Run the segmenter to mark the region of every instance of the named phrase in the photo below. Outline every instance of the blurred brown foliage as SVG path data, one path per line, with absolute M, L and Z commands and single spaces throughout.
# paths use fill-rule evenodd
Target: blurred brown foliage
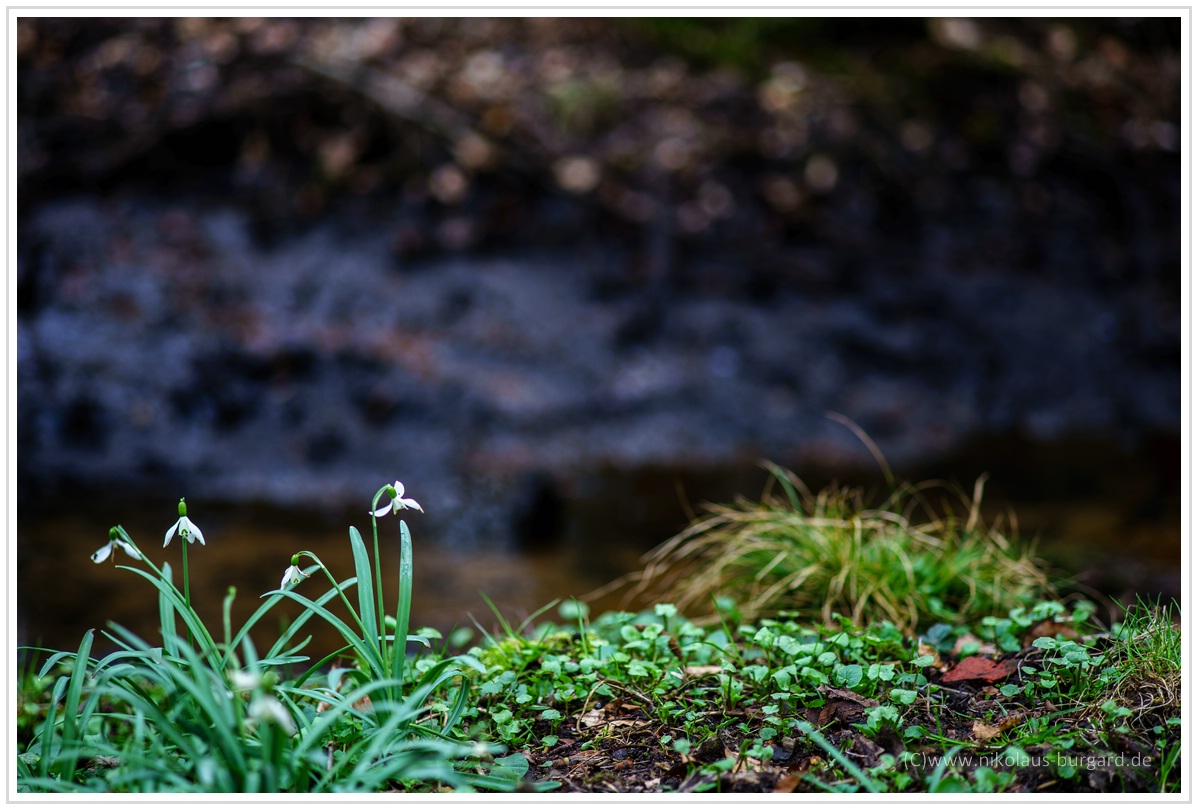
M 1078 196 L 1098 195 L 1120 210 L 1143 169 L 1175 174 L 1179 165 L 1181 48 L 1179 19 L 875 19 L 797 18 L 743 19 L 55 18 L 21 17 L 17 23 L 19 186 L 23 204 L 56 193 L 109 189 L 130 182 L 235 196 L 276 221 L 319 215 L 338 199 L 374 196 L 436 211 L 441 245 L 467 248 L 489 238 L 551 235 L 554 216 L 533 208 L 546 198 L 618 225 L 665 224 L 676 238 L 734 233 L 749 241 L 806 232 L 849 243 L 876 229 L 900 231 L 925 219 L 988 205 L 984 178 L 999 178 L 1023 217 L 1040 217 Z M 399 250 L 419 248 L 426 234 L 399 233 Z

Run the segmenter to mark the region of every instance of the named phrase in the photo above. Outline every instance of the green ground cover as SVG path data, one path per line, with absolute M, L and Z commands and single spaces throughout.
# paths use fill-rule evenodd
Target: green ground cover
M 646 610 L 595 615 L 575 599 L 553 604 L 514 627 L 497 613 L 495 630 L 461 628 L 445 638 L 431 628 L 408 633 L 414 565 L 410 530 L 400 520 L 400 591 L 388 602 L 379 577 L 379 526 L 404 509 L 420 509 L 399 483 L 379 489 L 372 507 L 372 545 L 351 528 L 355 576 L 339 580 L 310 552 L 299 552 L 248 623 L 234 630 L 227 596 L 221 628 L 207 628 L 190 605 L 185 554 L 181 589 L 168 565 L 155 566 L 124 529 L 114 527 L 96 562 L 122 552 L 157 602 L 162 637 L 150 643 L 115 625 L 102 633 L 117 651 L 96 657 L 92 631 L 75 651 L 26 650 L 17 686 L 18 790 L 25 792 L 615 791 L 628 792 L 970 792 L 1179 791 L 1181 786 L 1180 631 L 1174 609 L 1142 602 L 1104 626 L 1092 601 L 1056 598 L 1029 558 L 966 511 L 963 520 L 913 521 L 897 497 L 870 511 L 835 492 L 803 494 L 795 478 L 778 469 L 783 497 L 714 510 L 725 528 L 750 515 L 754 530 L 726 532 L 719 555 L 683 552 L 688 582 L 705 581 L 709 603 L 658 601 Z M 249 639 L 283 599 L 304 611 L 261 653 Z M 307 623 L 328 622 L 345 641 L 335 650 L 308 651 Z M 181 503 L 177 531 L 184 549 L 203 537 Z M 662 563 L 712 526 L 668 542 L 652 560 Z M 788 604 L 777 581 L 804 595 Z M 641 584 L 653 583 L 666 567 L 650 567 Z M 847 543 L 851 555 L 828 551 Z

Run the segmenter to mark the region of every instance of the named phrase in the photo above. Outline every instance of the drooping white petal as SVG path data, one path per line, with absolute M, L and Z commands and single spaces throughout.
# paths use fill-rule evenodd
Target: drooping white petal
M 176 532 L 182 528 L 182 524 L 185 519 L 181 517 L 178 521 L 169 528 L 166 533 L 164 539 L 164 547 L 166 547 Z
M 115 540 L 114 543 L 118 545 L 125 553 L 134 559 L 138 560 L 142 559 L 142 555 L 129 543 L 121 540 Z
M 292 564 L 285 572 L 279 588 L 284 589 L 289 582 L 294 585 L 299 584 L 303 579 L 309 577 L 297 565 Z
M 413 508 L 422 512 L 424 511 L 421 506 L 414 499 L 408 498 L 399 498 L 398 501 L 404 508 Z
M 205 541 L 202 532 L 198 526 L 187 518 L 185 517 L 181 520 L 186 521 L 189 532 L 188 539 L 190 543 L 193 540 L 192 535 L 194 535 L 194 539 L 198 540 L 201 545 L 205 545 Z
M 267 695 L 257 697 L 252 700 L 248 710 L 249 717 L 256 721 L 276 724 L 288 735 L 294 735 L 296 731 L 292 718 L 283 705 L 276 699 Z
M 113 543 L 109 542 L 95 552 L 91 556 L 92 561 L 97 564 L 105 561 L 111 555 L 113 547 Z
M 379 509 L 372 511 L 371 514 L 376 517 L 380 517 L 384 516 L 388 514 L 392 511 L 392 502 L 387 504 Z

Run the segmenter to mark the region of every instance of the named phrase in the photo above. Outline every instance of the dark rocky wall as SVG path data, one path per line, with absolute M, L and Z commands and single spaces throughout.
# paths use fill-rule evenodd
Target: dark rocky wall
M 1116 438 L 1133 448 L 1147 436 L 1180 431 L 1180 28 L 1166 20 L 925 21 L 728 23 L 583 20 L 42 20 L 18 25 L 18 490 L 25 499 L 104 489 L 287 503 L 358 500 L 395 476 L 421 483 L 421 500 L 445 515 L 468 503 L 490 525 L 543 476 L 606 466 L 717 466 L 765 457 L 800 469 L 870 458 L 831 410 L 855 419 L 897 467 L 948 456 L 977 436 Z

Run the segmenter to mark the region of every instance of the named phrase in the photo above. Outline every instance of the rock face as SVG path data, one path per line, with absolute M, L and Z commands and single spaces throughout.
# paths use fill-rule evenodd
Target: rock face
M 896 38 L 930 74 L 914 79 L 929 100 L 894 119 L 866 89 L 782 57 L 741 74 L 620 51 L 608 26 L 528 25 L 517 32 L 364 21 L 210 22 L 190 28 L 165 21 L 107 22 L 89 34 L 60 20 L 20 29 L 22 145 L 17 283 L 18 485 L 23 499 L 93 487 L 287 504 L 356 502 L 387 480 L 421 481 L 418 497 L 431 514 L 456 515 L 447 537 L 467 546 L 482 526 L 514 526 L 516 535 L 543 535 L 561 477 L 597 467 L 715 466 L 763 457 L 794 466 L 870 459 L 862 444 L 827 411 L 855 419 L 897 467 L 944 456 L 975 435 L 1140 437 L 1180 427 L 1179 191 L 1169 47 L 1129 50 L 1114 27 L 1092 41 L 1064 26 L 1003 34 L 1045 48 L 1002 70 L 986 63 L 984 43 L 1008 41 L 985 27 L 930 25 L 931 34 Z M 1106 99 L 1083 137 L 1056 105 L 1071 94 Z M 100 69 L 79 89 L 68 82 L 78 64 Z M 1126 87 L 1153 84 L 1133 111 Z M 594 34 L 594 65 L 575 46 Z M 413 121 L 428 123 L 435 135 L 414 134 Z
M 888 283 L 882 269 L 874 282 L 842 293 L 781 292 L 765 302 L 681 286 L 644 314 L 644 295 L 597 295 L 585 252 L 442 259 L 413 267 L 395 264 L 384 239 L 327 226 L 267 250 L 255 246 L 234 212 L 157 210 L 140 201 L 78 201 L 46 206 L 25 224 L 22 285 L 42 288 L 18 319 L 19 484 L 22 490 L 100 482 L 186 489 L 210 497 L 297 502 L 356 497 L 395 476 L 424 482 L 448 508 L 473 499 L 464 482 L 525 472 L 672 464 L 714 465 L 759 455 L 783 462 L 862 457 L 865 448 L 825 412 L 845 413 L 862 425 L 894 464 L 909 464 L 951 452 L 972 434 L 1021 433 L 1042 437 L 1166 430 L 1179 422 L 1176 312 L 1147 284 L 1104 293 L 1089 286 L 987 273 L 952 278 L 932 273 Z M 643 317 L 649 332 L 632 341 L 625 335 L 629 322 Z

